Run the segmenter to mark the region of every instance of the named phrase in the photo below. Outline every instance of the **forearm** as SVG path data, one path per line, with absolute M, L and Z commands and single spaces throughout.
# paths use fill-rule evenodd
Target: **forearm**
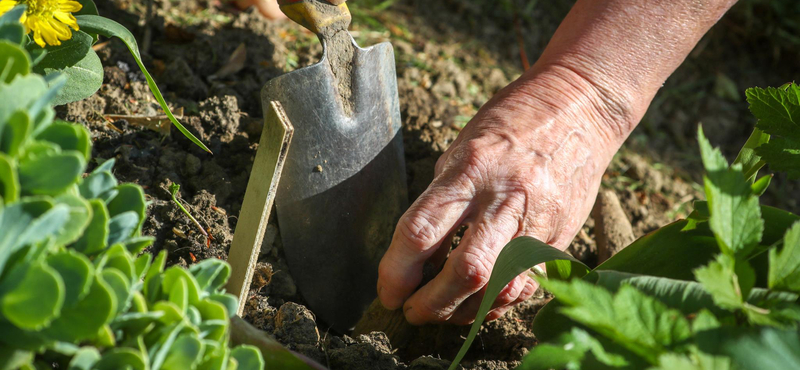
M 521 77 L 507 93 L 511 95 L 518 95 L 515 100 L 524 101 L 526 95 L 537 101 L 563 101 L 564 97 L 541 95 L 571 93 L 575 104 L 585 106 L 577 108 L 595 110 L 598 120 L 587 124 L 599 125 L 600 135 L 605 135 L 611 145 L 610 152 L 615 152 L 641 119 L 654 96 L 667 78 L 682 62 L 699 40 L 733 4 L 736 0 L 680 0 L 670 1 L 648 0 L 578 0 L 558 29 L 536 64 Z

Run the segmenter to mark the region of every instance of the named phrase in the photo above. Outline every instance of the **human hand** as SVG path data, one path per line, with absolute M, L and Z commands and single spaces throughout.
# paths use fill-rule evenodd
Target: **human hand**
M 273 20 L 285 19 L 286 17 L 284 13 L 279 9 L 278 0 L 235 0 L 236 6 L 242 10 L 254 5 L 265 18 Z M 336 5 L 346 2 L 346 0 L 323 0 L 331 4 Z
M 627 133 L 618 122 L 627 120 L 616 105 L 601 96 L 589 82 L 565 68 L 538 68 L 501 91 L 481 109 L 437 162 L 434 181 L 400 219 L 390 247 L 382 259 L 379 270 L 378 295 L 387 309 L 403 308 L 409 323 L 446 322 L 466 325 L 474 320 L 495 260 L 503 246 L 513 238 L 525 235 L 534 237 L 562 250 L 568 246 L 588 216 L 594 202 L 603 172 Z M 487 320 L 496 319 L 514 305 L 531 297 L 538 285 L 524 273 L 511 281 L 496 299 Z M 435 278 L 415 292 L 421 281 L 425 260 L 443 268 Z M 444 262 L 450 247 L 450 236 L 462 223 L 468 227 L 459 245 Z

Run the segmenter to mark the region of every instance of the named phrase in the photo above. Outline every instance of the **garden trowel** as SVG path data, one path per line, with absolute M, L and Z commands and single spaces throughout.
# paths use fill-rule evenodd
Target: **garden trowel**
M 261 93 L 265 110 L 270 101 L 280 101 L 296 130 L 279 185 L 276 199 L 279 228 L 289 269 L 303 297 L 322 321 L 341 332 L 351 329 L 375 297 L 379 261 L 390 243 L 395 224 L 407 207 L 407 194 L 401 125 L 393 50 L 388 42 L 361 49 L 347 30 L 351 17 L 344 0 L 278 0 L 282 10 L 290 18 L 318 35 L 324 50 L 321 62 L 269 80 Z

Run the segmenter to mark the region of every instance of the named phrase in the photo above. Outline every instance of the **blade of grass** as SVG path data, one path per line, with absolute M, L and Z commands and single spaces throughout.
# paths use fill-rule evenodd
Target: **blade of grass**
M 194 143 L 207 152 L 213 154 L 206 146 L 182 125 L 173 115 L 154 80 L 142 63 L 137 42 L 131 32 L 120 24 L 110 19 L 95 15 L 78 15 L 76 17 L 79 26 L 84 32 L 95 33 L 108 37 L 117 37 L 125 43 L 145 77 L 152 93 L 170 120 L 181 133 Z
M 582 274 L 571 274 L 579 277 L 589 272 L 589 268 L 568 254 L 531 237 L 519 237 L 508 243 L 502 250 L 497 259 L 475 320 L 466 339 L 459 352 L 451 364 L 448 370 L 454 370 L 465 355 L 478 332 L 498 294 L 515 277 L 539 264 L 556 260 L 566 260 L 572 263 L 572 270 L 583 270 Z

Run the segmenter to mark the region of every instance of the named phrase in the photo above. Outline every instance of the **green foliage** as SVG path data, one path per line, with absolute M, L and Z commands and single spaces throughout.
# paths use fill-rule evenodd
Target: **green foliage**
M 84 99 L 92 95 L 101 87 L 103 80 L 103 68 L 100 60 L 92 47 L 98 40 L 98 35 L 109 37 L 117 37 L 125 43 L 146 78 L 149 88 L 170 120 L 181 133 L 205 151 L 211 153 L 209 149 L 180 123 L 173 115 L 154 80 L 150 75 L 142 62 L 138 47 L 134 37 L 125 27 L 110 19 L 99 16 L 93 0 L 79 0 L 83 7 L 76 15 L 81 30 L 72 32 L 72 38 L 64 41 L 59 45 L 42 48 L 25 36 L 19 20 L 25 8 L 21 5 L 4 14 L 0 20 L 0 81 L 8 83 L 18 74 L 24 75 L 31 72 L 48 77 L 47 81 L 53 88 L 55 83 L 64 84 L 63 88 L 56 90 L 58 95 L 49 102 L 53 105 L 60 105 Z M 61 76 L 65 80 L 56 82 L 55 76 Z
M 687 220 L 677 221 L 641 238 L 587 274 L 571 274 L 562 262 L 548 262 L 548 278 L 536 279 L 557 298 L 538 312 L 534 322 L 534 333 L 541 342 L 525 357 L 519 369 L 567 368 L 572 369 L 787 369 L 800 367 L 800 338 L 797 331 L 800 322 L 800 217 L 774 208 L 759 205 L 758 198 L 769 185 L 772 176 L 756 177 L 765 162 L 773 168 L 800 173 L 800 163 L 794 155 L 800 152 L 800 87 L 790 84 L 780 88 L 748 89 L 747 95 L 751 110 L 759 120 L 758 125 L 732 165 L 708 141 L 700 128 L 697 135 L 705 171 L 704 184 L 707 202 L 695 202 L 695 209 Z M 528 268 L 543 261 L 520 258 L 516 260 L 497 260 L 495 270 Z M 513 276 L 501 280 L 493 273 L 488 286 L 506 284 Z M 493 302 L 498 292 L 487 289 L 483 302 Z M 552 248 L 538 242 L 535 253 L 545 254 L 544 249 Z M 519 243 L 517 239 L 507 245 L 506 250 Z M 488 311 L 482 310 L 478 318 L 484 317 Z
M 114 159 L 105 162 L 83 178 L 91 151 L 90 135 L 83 126 L 53 120 L 54 114 L 50 102 L 59 96 L 55 84 L 36 74 L 15 72 L 8 82 L 0 82 L 0 219 L 0 369 L 39 368 L 34 363 L 38 357 L 67 369 L 264 369 L 262 353 L 250 346 L 229 347 L 230 317 L 235 313 L 236 299 L 222 290 L 230 275 L 230 267 L 221 260 L 206 260 L 194 265 L 188 270 L 175 266 L 165 269 L 163 252 L 155 259 L 149 254 L 137 255 L 154 240 L 140 235 L 146 204 L 142 188 L 132 184 L 119 184 L 111 172 Z

